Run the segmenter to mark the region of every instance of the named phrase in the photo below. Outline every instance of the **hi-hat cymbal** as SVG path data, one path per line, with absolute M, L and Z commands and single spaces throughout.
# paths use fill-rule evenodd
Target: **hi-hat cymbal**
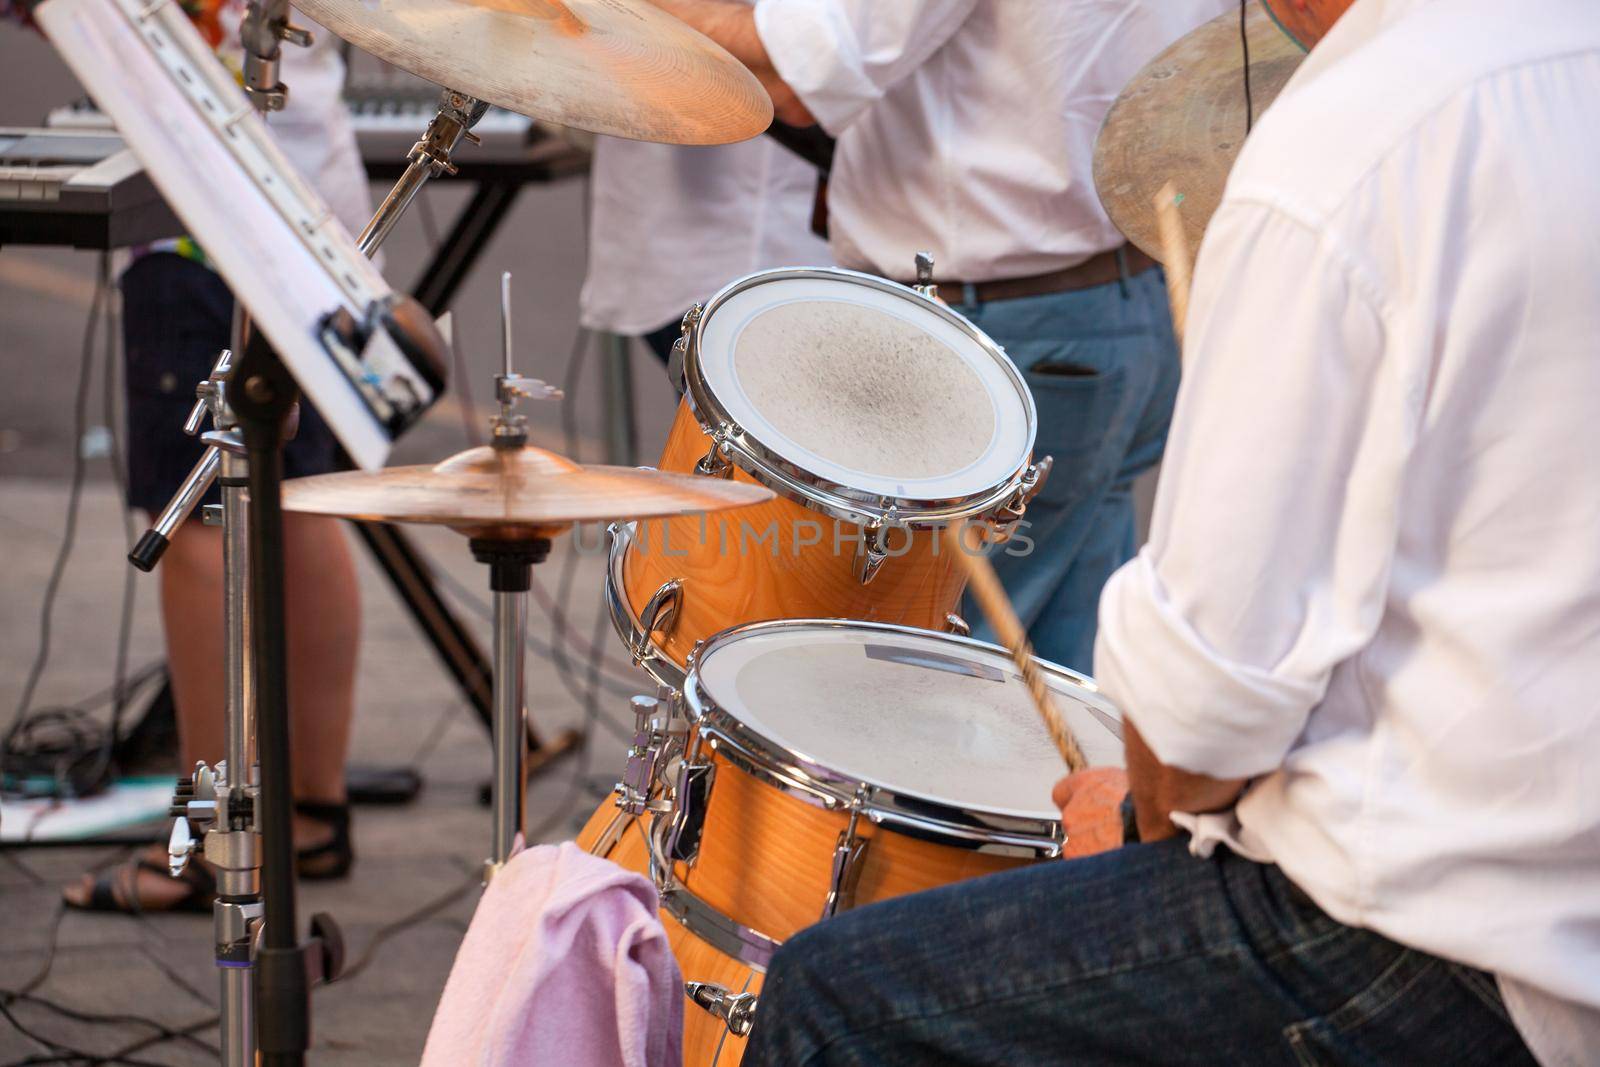
M 774 493 L 753 484 L 637 468 L 609 466 L 582 466 L 556 454 L 533 447 L 498 449 L 486 446 L 465 451 L 438 464 L 345 472 L 294 479 L 283 483 L 284 510 L 371 521 L 448 525 L 470 536 L 503 539 L 550 536 L 575 523 L 692 514 L 756 504 L 772 498 Z
M 1237 11 L 1213 19 L 1172 45 L 1137 74 L 1115 101 L 1098 136 L 1094 160 L 1094 181 L 1102 204 L 1118 229 L 1140 249 L 1160 261 L 1162 251 L 1153 199 L 1170 179 L 1183 197 L 1180 207 L 1190 249 L 1197 251 L 1206 226 L 1220 202 L 1228 175 L 1247 135 L 1244 67 Z M 1251 100 L 1256 118 L 1273 101 L 1305 56 L 1256 4 L 1250 4 L 1245 32 L 1249 43 Z
M 660 143 L 723 144 L 758 136 L 772 123 L 771 100 L 756 78 L 724 49 L 646 0 L 295 0 L 295 6 L 347 41 L 425 79 L 528 116 L 583 130 Z

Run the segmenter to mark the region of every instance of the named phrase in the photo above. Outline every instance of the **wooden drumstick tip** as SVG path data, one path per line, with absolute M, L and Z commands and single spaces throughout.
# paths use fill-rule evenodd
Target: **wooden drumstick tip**
M 1173 182 L 1168 181 L 1155 196 L 1153 202 L 1157 215 L 1162 251 L 1161 257 L 1166 276 L 1173 328 L 1181 348 L 1183 340 L 1188 308 L 1192 261 L 1186 232 L 1179 209 L 1182 197 Z
M 1008 651 L 1022 676 L 1033 703 L 1070 772 L 1076 772 L 1087 768 L 1087 761 L 1053 698 L 1035 659 L 1025 631 L 987 557 L 968 550 L 963 539 L 965 522 L 957 522 L 945 527 L 944 534 L 947 549 L 965 571 L 972 592 L 985 616 Z

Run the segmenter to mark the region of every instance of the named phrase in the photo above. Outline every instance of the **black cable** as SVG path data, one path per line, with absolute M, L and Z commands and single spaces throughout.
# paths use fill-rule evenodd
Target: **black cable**
M 379 948 L 386 942 L 402 932 L 423 922 L 451 905 L 482 884 L 482 873 L 474 869 L 467 878 L 444 894 L 428 902 L 399 919 L 379 928 L 373 935 L 358 958 L 345 968 L 338 981 L 343 982 L 354 978 L 365 970 L 373 961 Z
M 83 341 L 74 404 L 73 442 L 74 456 L 66 516 L 60 545 L 47 582 L 40 609 L 38 647 L 28 675 L 12 722 L 0 747 L 0 783 L 6 780 L 6 766 L 15 756 L 26 754 L 14 751 L 13 742 L 26 727 L 36 689 L 50 659 L 53 608 L 75 543 L 79 513 L 87 466 L 83 443 L 87 423 L 89 384 L 93 359 L 93 345 L 104 293 L 98 287 L 90 305 Z M 64 793 L 69 792 L 64 768 L 55 775 L 57 788 Z
M 1243 60 L 1243 82 L 1246 107 L 1246 136 L 1253 130 L 1253 106 L 1250 63 L 1250 55 L 1247 28 L 1247 8 L 1248 0 L 1240 0 L 1240 36 Z

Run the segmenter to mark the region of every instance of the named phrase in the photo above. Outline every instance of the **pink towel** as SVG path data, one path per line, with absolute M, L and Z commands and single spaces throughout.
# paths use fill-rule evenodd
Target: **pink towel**
M 548 1064 L 563 1067 L 679 1067 L 682 1057 L 683 981 L 657 913 L 657 892 L 646 878 L 588 854 L 571 842 L 526 850 L 514 855 L 486 889 L 456 957 L 426 1043 L 422 1067 L 501 1067 Z

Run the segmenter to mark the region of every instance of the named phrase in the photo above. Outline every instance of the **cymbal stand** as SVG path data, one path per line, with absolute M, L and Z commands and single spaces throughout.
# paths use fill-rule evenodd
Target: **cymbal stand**
M 428 126 L 422 139 L 416 142 L 408 156 L 408 166 L 358 238 L 359 249 L 370 258 L 384 241 L 428 179 L 447 173 L 452 174 L 457 170 L 449 157 L 462 138 L 477 144 L 479 139 L 470 129 L 487 111 L 489 104 L 448 88 L 441 92 L 437 113 Z
M 209 413 L 213 429 L 201 435 L 208 447 L 176 494 L 128 557 L 139 570 L 151 571 L 170 543 L 170 536 L 188 517 L 214 480 L 221 479 L 222 505 L 204 516 L 208 525 L 218 521 L 223 528 L 225 709 L 225 759 L 213 767 L 198 762 L 191 777 L 180 778 L 170 811 L 176 817 L 169 840 L 168 859 L 173 876 L 180 874 L 196 850 L 196 832 L 204 832 L 200 848 L 216 872 L 218 894 L 213 906 L 215 958 L 221 983 L 219 1008 L 223 1067 L 253 1067 L 256 1049 L 252 987 L 252 942 L 261 917 L 259 842 L 255 808 L 257 796 L 254 708 L 249 654 L 246 467 L 245 450 L 226 397 L 232 352 L 224 349 L 207 379 L 197 386 L 197 401 L 183 427 L 187 434 L 197 434 Z
M 493 726 L 494 772 L 491 789 L 492 819 L 492 851 L 483 873 L 486 884 L 510 857 L 523 828 L 526 746 L 525 662 L 526 654 L 527 604 L 532 566 L 545 560 L 550 550 L 552 535 L 560 530 L 530 528 L 522 538 L 496 531 L 494 536 L 474 536 L 469 542 L 474 558 L 490 567 L 490 586 L 494 600 L 494 722 Z M 513 372 L 509 272 L 502 276 L 502 314 L 503 372 L 495 377 L 495 394 L 501 410 L 492 420 L 492 448 L 503 450 L 521 449 L 527 442 L 526 419 L 513 411 L 522 398 L 541 399 L 561 397 L 561 391 L 537 379 L 526 378 Z

